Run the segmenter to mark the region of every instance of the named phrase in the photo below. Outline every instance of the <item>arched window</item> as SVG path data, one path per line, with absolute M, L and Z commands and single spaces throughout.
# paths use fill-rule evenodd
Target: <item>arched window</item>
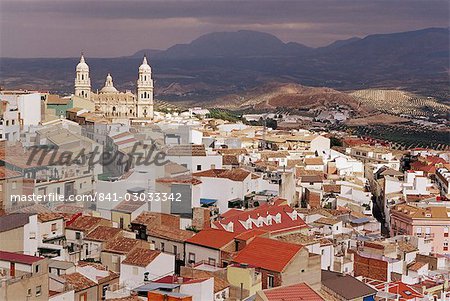
M 81 77 L 82 80 L 84 80 L 84 74 L 82 74 Z
M 147 79 L 146 74 L 144 77 L 144 81 L 148 80 Z

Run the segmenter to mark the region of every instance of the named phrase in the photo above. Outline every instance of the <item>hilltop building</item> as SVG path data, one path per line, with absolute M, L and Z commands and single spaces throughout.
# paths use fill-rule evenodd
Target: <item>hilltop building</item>
M 151 68 L 147 62 L 147 58 L 144 56 L 143 61 L 138 70 L 138 77 L 136 87 L 136 94 L 130 91 L 122 92 L 118 91 L 114 86 L 111 74 L 107 75 L 104 86 L 96 93 L 91 90 L 91 82 L 89 72 L 90 70 L 83 55 L 81 55 L 80 61 L 76 67 L 76 75 L 74 89 L 75 97 L 86 99 L 94 103 L 96 112 L 102 113 L 107 118 L 113 119 L 118 118 L 128 118 L 153 119 L 153 82 L 151 72 Z

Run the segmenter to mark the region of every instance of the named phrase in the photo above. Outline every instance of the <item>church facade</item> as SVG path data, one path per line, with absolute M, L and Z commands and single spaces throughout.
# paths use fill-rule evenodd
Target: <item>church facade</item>
M 74 94 L 79 97 L 87 99 L 91 101 L 95 104 L 95 111 L 102 114 L 107 118 L 113 119 L 116 118 L 128 118 L 153 119 L 153 84 L 151 68 L 148 63 L 145 55 L 143 61 L 138 70 L 138 77 L 136 87 L 136 95 L 130 91 L 120 92 L 114 86 L 112 77 L 109 73 L 106 78 L 104 87 L 96 93 L 92 92 L 89 72 L 89 68 L 83 55 L 81 55 L 80 61 L 76 67 L 76 73 Z

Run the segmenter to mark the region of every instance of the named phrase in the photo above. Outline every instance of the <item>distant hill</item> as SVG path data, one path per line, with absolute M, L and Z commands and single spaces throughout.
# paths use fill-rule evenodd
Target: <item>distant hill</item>
M 152 49 L 143 49 L 138 51 L 129 57 L 136 58 L 141 58 L 145 55 L 148 57 L 152 57 L 162 52 L 164 50 Z
M 308 109 L 312 108 L 319 109 L 325 109 L 336 105 L 349 107 L 361 113 L 369 111 L 369 107 L 362 107 L 358 98 L 352 96 L 348 94 L 337 91 L 333 89 L 320 87 L 309 87 L 291 83 L 270 83 L 246 91 L 238 94 L 231 94 L 220 98 L 208 105 L 214 107 L 228 109 L 246 109 L 250 108 L 257 109 L 274 109 L 278 108 L 299 109 Z
M 203 35 L 188 44 L 178 44 L 173 46 L 162 52 L 158 53 L 155 57 L 160 58 L 199 58 L 222 57 L 253 57 L 276 56 L 289 56 L 307 53 L 314 49 L 301 44 L 292 42 L 288 43 L 283 42 L 275 36 L 267 33 L 247 30 L 241 30 L 236 32 L 215 32 Z
M 328 45 L 327 46 L 318 48 L 319 49 L 327 50 L 331 49 L 335 49 L 348 44 L 361 40 L 361 38 L 357 37 L 353 37 L 348 39 L 342 40 L 337 40 Z
M 311 48 L 298 43 L 285 43 L 273 35 L 267 33 L 243 30 L 235 32 L 217 32 L 204 35 L 187 44 L 179 44 L 162 51 L 149 49 L 141 50 L 130 56 L 115 58 L 86 58 L 90 66 L 93 90 L 101 88 L 107 73 L 111 73 L 116 87 L 120 89 L 134 89 L 137 76 L 137 69 L 145 52 L 148 56 L 153 72 L 156 96 L 169 101 L 204 101 L 211 102 L 226 95 L 242 93 L 273 82 L 300 84 L 304 86 L 327 87 L 342 91 L 383 88 L 404 90 L 426 96 L 433 96 L 442 101 L 450 100 L 449 81 L 449 28 L 429 28 L 421 30 L 399 33 L 370 35 L 361 39 L 355 38 L 334 42 L 327 46 L 319 48 Z M 60 93 L 72 93 L 75 68 L 78 58 L 32 59 L 16 59 L 0 58 L 0 85 L 9 88 L 22 88 L 48 90 Z

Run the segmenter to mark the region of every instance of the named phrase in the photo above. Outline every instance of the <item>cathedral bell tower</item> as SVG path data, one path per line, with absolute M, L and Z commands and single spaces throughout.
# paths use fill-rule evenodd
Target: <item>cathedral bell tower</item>
M 91 97 L 91 85 L 89 75 L 89 66 L 86 64 L 83 53 L 81 55 L 80 61 L 76 67 L 75 89 L 75 95 L 83 98 L 90 99 Z
M 139 68 L 139 74 L 137 82 L 137 118 L 148 118 L 153 119 L 153 81 L 151 77 L 151 67 L 148 65 L 146 56 L 144 56 L 143 61 Z

